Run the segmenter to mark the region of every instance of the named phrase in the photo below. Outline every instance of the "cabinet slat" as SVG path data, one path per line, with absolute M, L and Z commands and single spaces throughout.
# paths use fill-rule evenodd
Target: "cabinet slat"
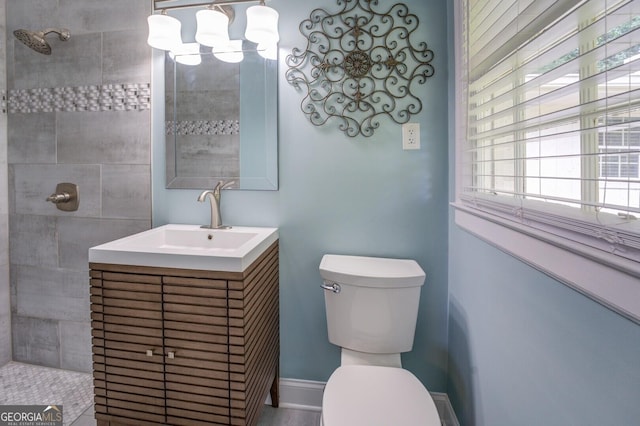
M 164 385 L 163 381 L 154 380 L 137 377 L 133 377 L 116 374 L 108 374 L 108 382 L 104 381 L 106 390 L 107 385 L 111 389 L 117 390 L 121 389 L 133 389 L 137 388 L 141 389 L 145 389 L 147 393 L 151 395 L 164 394 Z
M 163 342 L 161 337 L 146 336 L 138 335 L 134 335 L 125 333 L 105 332 L 103 336 L 106 340 L 111 341 L 115 341 L 133 343 L 138 343 L 148 345 L 151 350 L 151 348 L 162 347 Z M 94 331 L 100 331 L 99 329 Z
M 142 370 L 138 370 L 122 367 L 107 365 L 106 368 L 106 377 L 107 383 L 110 379 L 110 375 L 125 376 L 136 378 L 151 380 L 159 383 L 161 387 L 164 381 L 164 375 L 160 372 L 148 371 Z
M 168 330 L 187 331 L 217 335 L 227 335 L 228 329 L 226 326 L 206 324 L 186 322 L 174 321 L 169 321 L 165 319 L 164 324 L 164 328 Z
M 176 304 L 197 306 L 214 307 L 219 307 L 226 308 L 227 304 L 226 299 L 222 298 L 191 296 L 172 294 L 165 294 L 164 299 L 165 304 Z
M 189 340 L 197 342 L 209 343 L 226 344 L 228 339 L 226 335 L 213 334 L 197 332 L 192 332 L 177 330 L 166 330 L 165 328 L 164 333 L 166 338 L 173 339 Z
M 167 312 L 183 313 L 226 318 L 227 316 L 227 312 L 226 308 L 222 307 L 195 306 L 191 305 L 183 305 L 175 303 L 164 303 L 164 310 Z
M 109 315 L 126 317 L 131 318 L 149 319 L 162 320 L 163 315 L 161 310 L 158 306 L 153 304 L 154 310 L 146 310 L 139 308 L 133 309 L 129 308 L 125 308 L 110 306 L 105 306 L 103 309 L 104 315 Z
M 130 292 L 136 292 L 149 293 L 160 294 L 162 291 L 162 286 L 158 283 L 141 283 L 135 282 L 113 281 L 108 281 L 104 280 L 102 286 L 104 290 L 114 290 Z
M 189 313 L 170 312 L 165 309 L 164 318 L 166 322 L 172 321 L 177 322 L 181 322 L 191 324 L 200 324 L 213 325 L 220 326 L 226 329 L 227 324 L 227 320 L 226 316 L 218 316 L 200 315 Z
M 225 288 L 220 289 L 204 287 L 205 286 L 183 286 L 169 285 L 165 284 L 163 287 L 164 294 L 192 296 L 199 298 L 213 298 L 225 300 L 227 291 Z
M 124 290 L 115 290 L 109 289 L 105 287 L 102 295 L 104 304 L 108 304 L 106 299 L 118 299 L 131 300 L 137 302 L 155 302 L 160 303 L 162 300 L 162 295 L 157 292 L 152 293 L 146 292 L 140 292 Z
M 130 402 L 147 406 L 154 406 L 161 407 L 164 412 L 165 398 L 164 391 L 160 397 L 152 396 L 144 393 L 140 394 L 133 392 L 124 392 L 108 390 L 107 393 L 107 399 L 109 402 L 109 404 L 114 404 L 110 401 L 114 400 L 118 400 Z
M 170 389 L 178 388 L 181 386 L 187 386 L 191 385 L 196 386 L 206 387 L 211 389 L 211 394 L 217 395 L 217 391 L 222 391 L 228 394 L 229 390 L 229 382 L 226 380 L 221 380 L 218 378 L 213 378 L 198 376 L 188 376 L 178 373 L 167 372 L 166 379 L 167 389 L 172 388 Z
M 229 394 L 229 389 L 214 387 L 217 383 L 212 380 L 201 378 L 197 381 L 188 377 L 172 375 L 168 375 L 168 380 L 166 384 L 166 389 L 167 395 L 173 394 L 175 399 L 181 399 L 174 395 L 182 395 L 186 396 L 191 395 L 203 395 L 210 397 L 227 398 Z M 180 380 L 185 380 L 185 383 L 181 383 Z
M 137 411 L 138 408 L 143 409 L 147 407 L 136 404 L 123 404 L 124 408 L 118 405 L 110 406 L 108 407 L 109 415 L 109 420 L 112 421 L 119 422 L 124 425 L 145 425 L 140 421 L 152 422 L 156 424 L 165 424 L 165 417 L 164 413 L 145 412 Z
M 213 370 L 199 369 L 198 367 L 194 367 L 175 365 L 167 364 L 165 366 L 167 374 L 168 373 L 184 376 L 201 377 L 220 380 L 227 381 L 229 376 L 228 372 Z

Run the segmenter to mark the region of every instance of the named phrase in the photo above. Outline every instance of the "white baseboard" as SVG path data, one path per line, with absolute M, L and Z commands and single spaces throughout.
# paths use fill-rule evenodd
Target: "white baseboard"
M 323 391 L 326 384 L 325 382 L 291 379 L 281 378 L 279 383 L 280 399 L 279 407 L 290 408 L 313 411 L 321 411 Z M 459 426 L 459 423 L 446 393 L 430 392 L 435 403 L 444 426 Z M 267 398 L 267 404 L 271 403 L 270 398 Z
M 313 411 L 321 411 L 323 391 L 326 384 L 325 382 L 294 379 L 281 378 L 279 382 L 279 406 L 285 408 L 290 408 Z M 270 397 L 267 397 L 267 404 L 271 404 Z

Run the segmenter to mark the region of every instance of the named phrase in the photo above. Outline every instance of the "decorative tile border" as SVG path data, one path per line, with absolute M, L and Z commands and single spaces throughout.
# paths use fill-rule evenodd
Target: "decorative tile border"
M 239 120 L 196 120 L 192 121 L 166 121 L 166 135 L 177 135 L 181 136 L 190 135 L 235 135 L 239 134 Z
M 141 111 L 150 109 L 150 98 L 151 94 L 150 83 L 136 84 L 119 84 L 91 85 L 85 86 L 50 88 L 22 89 L 14 89 L 9 91 L 8 104 L 9 113 L 15 113 L 62 112 L 68 112 L 85 111 L 89 112 L 108 111 Z

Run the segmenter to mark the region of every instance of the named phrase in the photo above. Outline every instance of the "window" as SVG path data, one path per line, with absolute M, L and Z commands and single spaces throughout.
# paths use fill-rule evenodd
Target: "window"
M 551 0 L 458 0 L 456 4 L 456 116 L 457 126 L 456 221 L 460 225 L 640 323 L 640 92 L 640 0 L 555 1 Z M 586 277 L 572 270 L 579 265 L 598 275 Z M 556 249 L 565 262 L 545 258 Z M 534 246 L 549 253 L 536 254 Z

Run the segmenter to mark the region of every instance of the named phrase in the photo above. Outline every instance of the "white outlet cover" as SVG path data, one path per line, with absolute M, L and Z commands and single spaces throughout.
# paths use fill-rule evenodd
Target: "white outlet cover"
M 402 125 L 402 130 L 403 150 L 416 150 L 420 149 L 420 123 L 413 123 L 409 122 Z

